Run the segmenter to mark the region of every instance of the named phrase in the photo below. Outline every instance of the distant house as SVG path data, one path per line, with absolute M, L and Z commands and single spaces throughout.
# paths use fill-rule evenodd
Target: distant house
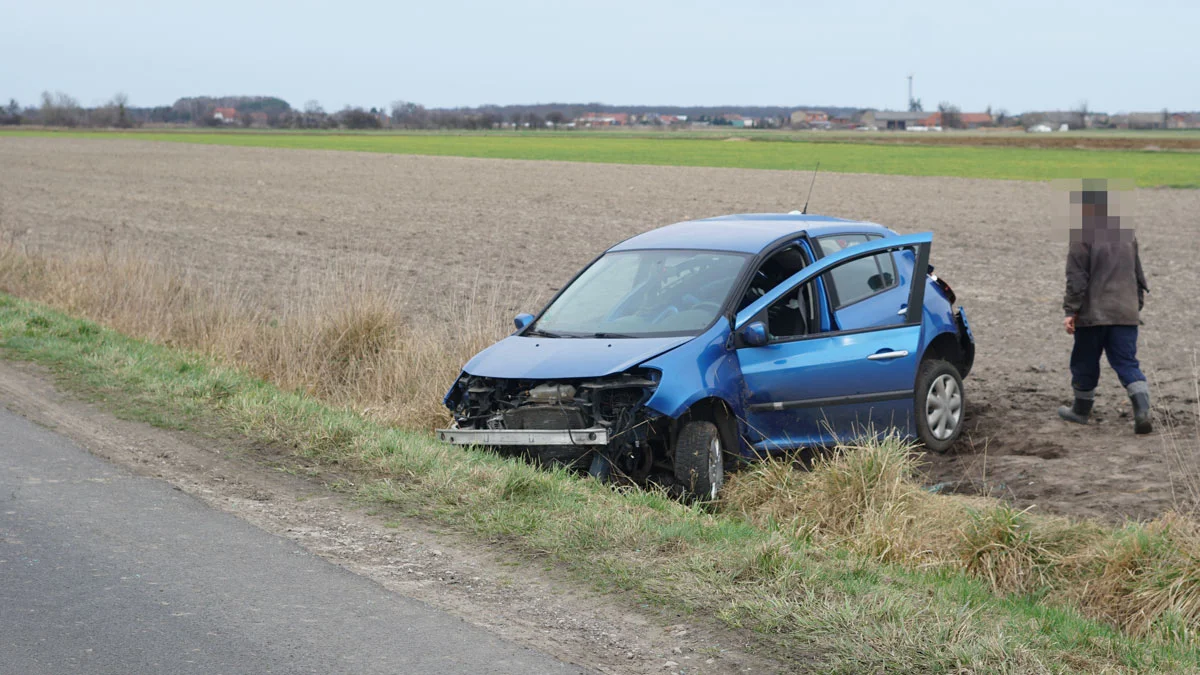
M 1061 128 L 1064 124 L 1073 129 L 1078 129 L 1086 127 L 1086 115 L 1080 111 L 1032 111 L 1021 114 L 1021 125 L 1027 128 L 1038 125 L 1047 125 L 1055 129 Z
M 807 125 L 818 126 L 824 125 L 830 121 L 828 113 L 823 111 L 801 110 L 797 110 L 790 114 L 789 121 L 792 126 L 803 126 Z
M 1137 112 L 1129 113 L 1126 117 L 1127 128 L 1132 129 L 1160 129 L 1167 128 L 1169 123 L 1169 115 L 1164 111 L 1160 112 Z
M 237 121 L 237 110 L 230 108 L 218 108 L 213 111 L 213 119 L 224 124 L 232 124 Z
M 629 113 L 606 113 L 590 112 L 584 114 L 575 120 L 577 126 L 597 127 L 620 126 L 627 126 L 629 123 Z
M 854 128 L 860 121 L 860 115 L 852 113 L 848 114 L 836 115 L 829 118 L 829 123 L 831 127 L 838 128 Z
M 960 120 L 964 128 L 972 129 L 976 128 L 992 126 L 994 122 L 992 115 L 985 113 L 964 113 L 959 113 Z M 943 127 L 943 112 L 934 112 L 920 122 L 920 125 L 927 127 Z
M 911 126 L 921 126 L 923 121 L 928 117 L 930 113 L 919 112 L 879 111 L 869 110 L 862 115 L 861 121 L 863 125 L 877 129 L 898 130 L 904 130 Z
M 747 128 L 754 127 L 755 123 L 754 119 L 744 117 L 738 114 L 727 114 L 723 116 L 726 122 L 736 128 Z
M 1168 120 L 1168 128 L 1175 129 L 1193 129 L 1200 128 L 1200 113 L 1173 113 Z

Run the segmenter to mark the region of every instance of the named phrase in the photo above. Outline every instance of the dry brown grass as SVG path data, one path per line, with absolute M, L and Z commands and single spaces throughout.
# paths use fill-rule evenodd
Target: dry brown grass
M 127 247 L 49 256 L 0 242 L 0 289 L 106 324 L 124 333 L 169 345 L 199 351 L 244 367 L 286 389 L 305 391 L 335 404 L 349 406 L 388 423 L 408 428 L 427 429 L 448 421 L 448 412 L 440 403 L 446 387 L 472 355 L 504 334 L 509 319 L 500 311 L 500 291 L 480 292 L 447 309 L 461 319 L 451 325 L 407 313 L 404 301 L 369 279 L 347 280 L 332 273 L 320 291 L 287 299 L 280 309 L 267 309 L 262 301 L 232 287 L 207 285 Z
M 1095 523 L 1029 513 L 993 499 L 935 495 L 923 490 L 915 476 L 915 457 L 912 446 L 893 438 L 841 448 L 815 463 L 811 471 L 801 472 L 784 459 L 768 459 L 733 475 L 723 494 L 723 506 L 743 514 L 758 525 L 800 535 L 821 547 L 845 548 L 881 561 L 898 563 L 914 568 L 960 570 L 985 580 L 1000 592 L 1045 593 L 1050 598 L 1078 606 L 1091 616 L 1102 618 L 1135 635 L 1161 634 L 1172 639 L 1190 639 L 1200 626 L 1200 525 L 1192 518 L 1170 512 L 1149 523 L 1131 523 L 1118 530 L 1108 530 Z
M 1130 525 L 1111 536 L 1097 552 L 1089 580 L 1079 599 L 1082 605 L 1109 620 L 1131 634 L 1142 635 L 1154 632 L 1168 633 L 1172 637 L 1191 641 L 1200 627 L 1200 527 L 1195 520 L 1173 513 L 1169 513 L 1146 525 Z
M 754 465 L 735 475 L 723 493 L 723 503 L 761 524 L 770 523 L 811 540 L 842 546 L 881 561 L 903 563 L 918 567 L 948 566 L 954 564 L 953 545 L 958 524 L 971 502 L 965 499 L 946 499 L 924 491 L 914 477 L 917 462 L 908 444 L 894 437 L 875 443 L 841 447 L 828 456 L 817 459 L 810 472 L 798 472 L 785 460 L 771 459 Z

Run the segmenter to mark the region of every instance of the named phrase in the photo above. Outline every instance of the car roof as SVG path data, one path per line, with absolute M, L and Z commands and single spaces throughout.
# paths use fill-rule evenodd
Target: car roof
M 649 249 L 693 249 L 729 251 L 758 254 L 775 242 L 791 236 L 801 236 L 806 233 L 814 238 L 832 234 L 865 233 L 892 236 L 895 232 L 878 224 L 850 220 L 827 216 L 791 213 L 787 214 L 739 214 L 675 223 L 634 236 L 610 248 L 609 251 Z

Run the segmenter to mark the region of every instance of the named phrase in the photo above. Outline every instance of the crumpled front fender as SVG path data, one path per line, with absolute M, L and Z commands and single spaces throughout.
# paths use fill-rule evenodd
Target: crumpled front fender
M 728 321 L 722 319 L 702 335 L 664 354 L 645 362 L 642 366 L 658 370 L 662 375 L 656 391 L 645 404 L 647 408 L 674 419 L 681 416 L 698 401 L 710 398 L 718 398 L 724 401 L 738 417 L 742 417 L 742 378 L 736 355 L 729 349 L 730 329 Z

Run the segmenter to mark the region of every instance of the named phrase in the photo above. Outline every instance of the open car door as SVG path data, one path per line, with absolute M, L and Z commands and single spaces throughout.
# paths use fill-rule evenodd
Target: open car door
M 927 269 L 932 238 L 931 232 L 885 238 L 853 246 L 811 264 L 736 314 L 734 329 L 735 346 L 746 386 L 746 422 L 752 444 L 758 451 L 769 452 L 831 444 L 867 434 L 876 435 L 895 430 L 905 435 L 913 434 L 914 383 L 921 356 L 923 306 L 927 275 L 919 271 Z M 850 330 L 840 329 L 816 288 L 816 280 L 832 270 L 870 256 L 887 255 L 906 249 L 914 252 L 915 270 L 904 280 L 907 303 L 899 308 L 886 308 L 894 316 L 900 311 L 904 321 Z

